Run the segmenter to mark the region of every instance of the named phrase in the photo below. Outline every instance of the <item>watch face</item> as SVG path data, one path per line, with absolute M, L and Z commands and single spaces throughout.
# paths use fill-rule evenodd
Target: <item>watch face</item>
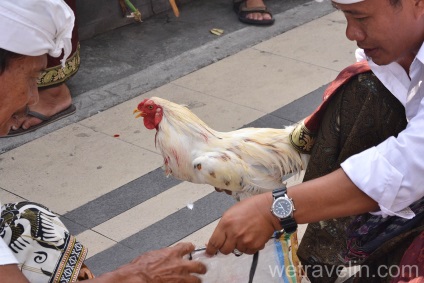
M 275 215 L 280 218 L 285 218 L 290 216 L 293 211 L 293 206 L 291 202 L 291 201 L 286 198 L 279 198 L 275 200 L 272 206 L 272 210 Z

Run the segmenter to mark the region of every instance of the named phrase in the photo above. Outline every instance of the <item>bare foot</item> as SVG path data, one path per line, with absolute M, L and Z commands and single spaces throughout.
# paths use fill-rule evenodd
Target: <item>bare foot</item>
M 44 115 L 49 117 L 64 110 L 70 106 L 72 102 L 72 99 L 69 88 L 64 84 L 59 85 L 59 86 L 41 90 L 39 92 L 39 100 L 37 104 L 30 106 L 30 110 Z M 17 120 L 16 124 L 12 128 L 14 131 L 21 127 L 24 129 L 27 129 L 38 124 L 42 122 L 39 118 L 27 115 Z
M 253 20 L 271 20 L 272 18 L 270 14 L 266 13 L 248 13 L 250 14 L 246 15 L 246 18 Z M 247 0 L 246 2 L 246 6 L 247 8 L 258 7 L 265 7 L 263 0 Z

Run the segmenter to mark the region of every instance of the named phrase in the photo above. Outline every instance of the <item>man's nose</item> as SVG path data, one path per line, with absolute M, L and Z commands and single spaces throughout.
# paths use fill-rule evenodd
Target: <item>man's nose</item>
M 359 26 L 354 24 L 354 23 L 348 21 L 348 23 L 346 29 L 346 36 L 349 40 L 359 42 L 363 41 L 365 38 L 365 33 Z

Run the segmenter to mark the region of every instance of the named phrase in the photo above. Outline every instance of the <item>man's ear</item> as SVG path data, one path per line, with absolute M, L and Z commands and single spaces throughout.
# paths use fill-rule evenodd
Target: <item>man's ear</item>
M 413 0 L 414 2 L 415 7 L 417 8 L 417 12 L 422 16 L 424 12 L 424 0 Z
M 424 22 L 424 0 L 412 0 L 413 10 L 414 16 L 416 19 L 421 21 Z

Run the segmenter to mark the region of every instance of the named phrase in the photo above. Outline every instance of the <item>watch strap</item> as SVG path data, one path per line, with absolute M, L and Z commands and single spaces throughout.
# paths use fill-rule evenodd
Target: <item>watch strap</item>
M 283 187 L 276 189 L 272 191 L 272 196 L 273 194 L 274 199 L 276 199 L 280 197 L 284 197 L 286 195 L 287 191 L 287 188 L 284 184 Z
M 293 217 L 287 217 L 289 218 L 281 219 L 280 218 L 280 223 L 283 228 L 284 232 L 288 233 L 289 234 L 294 233 L 297 229 L 298 226 L 296 222 Z

